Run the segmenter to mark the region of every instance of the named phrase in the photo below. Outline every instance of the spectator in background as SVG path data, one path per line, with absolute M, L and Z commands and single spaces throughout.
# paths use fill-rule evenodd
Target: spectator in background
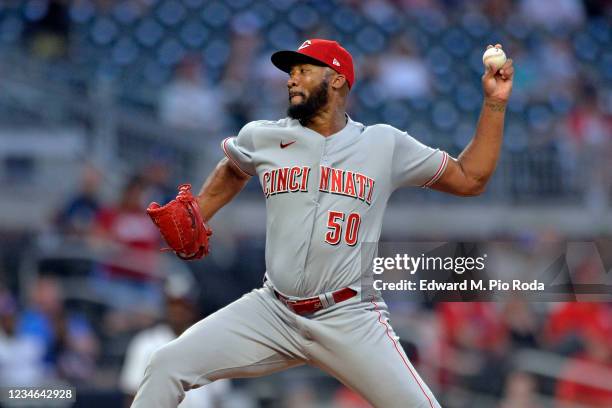
M 82 177 L 80 187 L 76 194 L 65 203 L 58 213 L 56 224 L 59 231 L 66 235 L 81 237 L 85 237 L 92 233 L 95 223 L 96 217 L 100 209 L 99 192 L 102 174 L 92 165 L 86 164 L 83 169 Z
M 397 15 L 398 11 L 393 1 L 385 0 L 370 0 L 368 1 L 361 1 L 355 2 L 358 7 L 360 6 L 361 12 L 370 19 L 376 22 L 378 25 L 383 26 L 388 23 Z
M 598 107 L 599 97 L 596 86 L 590 85 L 584 85 L 576 99 L 580 102 L 569 115 L 567 121 L 567 126 L 569 131 L 569 135 L 578 150 L 592 145 L 594 151 L 612 142 L 612 118 L 607 118 Z
M 513 8 L 512 0 L 495 0 L 497 1 L 492 1 L 474 2 L 480 5 L 483 15 L 492 20 L 494 25 L 503 24 L 511 13 Z M 457 3 L 463 3 L 462 1 Z
M 261 69 L 270 66 L 269 61 L 261 67 L 257 66 L 255 60 L 261 41 L 258 31 L 261 23 L 255 13 L 243 13 L 235 17 L 232 22 L 233 35 L 231 41 L 231 52 L 222 78 L 223 91 L 227 100 L 227 113 L 231 118 L 231 128 L 239 129 L 246 122 L 250 121 L 255 115 L 252 110 L 261 109 L 261 105 L 274 106 L 273 100 L 278 98 L 278 92 L 272 92 L 265 86 L 274 86 L 263 82 L 266 78 L 259 78 Z M 262 95 L 265 95 L 266 104 L 261 104 Z M 277 111 L 271 115 L 267 115 L 262 117 L 276 117 Z
M 547 346 L 556 351 L 565 354 L 574 352 L 578 346 L 589 324 L 600 312 L 602 304 L 594 302 L 569 302 L 554 305 L 555 309 L 552 310 L 543 329 L 543 337 Z
M 504 323 L 508 330 L 513 349 L 530 348 L 539 348 L 539 327 L 535 311 L 525 299 L 513 297 L 505 303 L 502 313 L 502 318 Z
M 15 300 L 9 292 L 0 287 L 0 386 L 36 386 L 42 384 L 46 377 L 44 361 L 45 349 L 43 342 L 32 336 L 18 333 L 17 329 L 19 317 Z
M 254 90 L 249 96 L 250 100 L 247 106 L 244 101 L 235 101 L 234 104 L 240 104 L 240 109 L 236 115 L 233 108 L 231 114 L 235 117 L 233 121 L 239 129 L 243 123 L 259 118 L 266 118 L 271 119 L 277 117 L 280 112 L 284 112 L 286 108 L 287 95 L 275 91 L 286 85 L 288 76 L 270 64 L 269 56 L 265 55 L 257 58 L 252 64 L 254 77 L 252 83 Z M 265 100 L 267 103 L 258 103 L 258 101 Z
M 507 334 L 507 330 L 495 303 L 483 302 L 457 303 L 445 302 L 438 305 L 437 311 L 443 327 L 443 338 L 445 342 L 454 347 L 466 349 L 479 350 L 494 350 L 498 344 L 506 338 Z
M 18 336 L 34 338 L 42 344 L 45 351 L 45 362 L 49 370 L 54 370 L 57 377 L 76 383 L 84 382 L 91 379 L 95 371 L 95 362 L 98 351 L 98 341 L 89 323 L 83 316 L 66 311 L 63 302 L 63 295 L 58 282 L 52 278 L 42 277 L 33 283 L 30 293 L 29 304 L 23 314 L 18 326 Z
M 523 20 L 551 30 L 557 28 L 577 27 L 585 21 L 585 9 L 582 0 L 560 0 L 552 1 L 530 0 L 521 0 L 519 7 Z
M 584 168 L 585 173 L 582 179 L 587 179 L 585 199 L 588 207 L 592 210 L 603 212 L 610 208 L 610 195 L 612 191 L 612 162 L 610 158 L 612 151 L 612 117 L 604 115 L 599 106 L 599 95 L 597 89 L 594 85 L 584 85 L 577 99 L 581 101 L 569 115 L 567 121 L 567 130 L 570 142 L 575 153 L 580 167 Z
M 207 78 L 201 58 L 194 55 L 188 55 L 177 65 L 174 77 L 162 92 L 159 110 L 162 121 L 177 128 L 188 130 L 199 130 L 206 132 L 205 137 L 213 136 L 215 132 L 220 131 L 224 125 L 223 93 L 209 83 Z
M 510 349 L 508 333 L 496 304 L 485 302 L 462 303 L 454 302 L 445 302 L 437 305 L 437 313 L 441 323 L 441 356 L 442 364 L 441 371 L 442 381 L 451 384 L 459 383 L 468 389 L 495 395 L 501 395 Z
M 378 65 L 376 59 L 385 57 L 381 55 L 376 58 L 367 59 L 359 65 L 360 80 L 355 84 L 356 98 L 349 99 L 348 104 L 348 110 L 353 116 L 361 118 L 366 123 L 374 123 L 378 121 L 378 110 L 385 100 L 385 95 L 378 85 Z
M 537 383 L 534 377 L 527 373 L 516 371 L 510 374 L 507 378 L 504 391 L 504 395 L 498 408 L 538 408 L 543 406 L 542 401 L 539 400 L 537 393 Z
M 96 273 L 98 279 L 95 283 L 95 288 L 101 295 L 112 297 L 115 305 L 120 308 L 154 309 L 160 306 L 161 299 L 158 282 L 160 237 L 159 232 L 145 212 L 145 193 L 148 185 L 142 177 L 136 176 L 131 178 L 125 186 L 116 205 L 102 209 L 98 214 L 93 242 L 94 246 L 108 251 L 105 261 L 98 265 Z
M 559 407 L 572 407 L 576 406 L 597 407 L 612 407 L 612 314 L 609 308 L 601 308 L 589 321 L 585 328 L 583 336 L 584 350 L 576 354 L 566 365 L 562 371 L 561 376 L 556 388 L 556 399 L 560 402 Z
M 163 204 L 167 203 L 176 197 L 177 193 L 177 186 L 173 183 L 172 176 L 172 167 L 175 165 L 170 157 L 161 153 L 154 153 L 146 166 L 140 172 L 147 186 L 146 190 L 144 194 L 145 198 L 144 203 L 148 203 L 154 201 Z
M 164 290 L 165 294 L 166 309 L 165 319 L 157 325 L 139 333 L 133 338 L 128 347 L 119 382 L 120 388 L 126 395 L 126 407 L 129 407 L 136 393 L 144 375 L 148 362 L 153 352 L 175 339 L 184 331 L 198 320 L 197 301 L 193 288 L 197 285 L 189 275 L 171 274 L 167 279 Z M 181 408 L 209 408 L 218 407 L 219 402 L 228 396 L 230 388 L 230 380 L 221 380 L 188 392 L 179 406 Z
M 394 41 L 388 53 L 386 53 L 378 59 L 378 65 L 377 82 L 384 99 L 415 99 L 428 97 L 431 92 L 429 73 L 422 57 L 417 54 L 417 50 L 415 45 L 409 42 L 405 35 Z
M 541 45 L 536 62 L 540 71 L 546 74 L 544 78 L 548 89 L 547 93 L 560 91 L 575 92 L 575 85 L 578 81 L 576 58 L 573 52 L 571 43 L 565 39 L 552 38 Z

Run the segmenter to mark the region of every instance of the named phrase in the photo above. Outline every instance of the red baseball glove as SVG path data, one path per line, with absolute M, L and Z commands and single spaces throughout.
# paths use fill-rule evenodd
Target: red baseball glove
M 174 251 L 179 258 L 186 260 L 200 259 L 209 253 L 209 238 L 212 234 L 212 231 L 203 220 L 196 199 L 192 193 L 190 184 L 183 184 L 178 187 L 179 192 L 176 198 L 163 206 L 153 201 L 147 208 L 147 213 L 158 228 L 169 247 L 165 249 Z

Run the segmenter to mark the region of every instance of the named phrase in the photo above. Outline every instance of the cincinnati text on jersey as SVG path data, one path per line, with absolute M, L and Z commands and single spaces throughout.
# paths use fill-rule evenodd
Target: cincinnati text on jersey
M 342 195 L 358 199 L 370 205 L 372 199 L 375 181 L 371 178 L 360 173 L 342 169 L 338 169 L 326 166 L 320 166 L 319 191 L 334 194 Z M 262 178 L 262 186 L 265 197 L 267 198 L 273 195 L 290 192 L 308 192 L 308 177 L 310 173 L 310 168 L 306 166 L 301 167 L 297 166 L 272 169 L 265 171 Z

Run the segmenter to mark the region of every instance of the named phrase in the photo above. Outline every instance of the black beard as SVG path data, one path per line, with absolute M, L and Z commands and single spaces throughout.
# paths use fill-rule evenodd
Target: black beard
M 299 120 L 299 121 L 302 126 L 306 126 L 319 112 L 328 102 L 328 80 L 324 80 L 312 93 L 309 98 L 298 104 L 293 105 L 291 102 L 287 110 L 287 114 L 290 118 Z

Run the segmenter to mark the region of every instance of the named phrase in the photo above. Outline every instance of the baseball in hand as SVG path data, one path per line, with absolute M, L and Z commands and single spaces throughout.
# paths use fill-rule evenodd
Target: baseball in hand
M 495 47 L 491 47 L 484 52 L 483 57 L 483 64 L 486 66 L 493 65 L 496 72 L 504 65 L 507 59 L 504 51 L 500 48 Z

